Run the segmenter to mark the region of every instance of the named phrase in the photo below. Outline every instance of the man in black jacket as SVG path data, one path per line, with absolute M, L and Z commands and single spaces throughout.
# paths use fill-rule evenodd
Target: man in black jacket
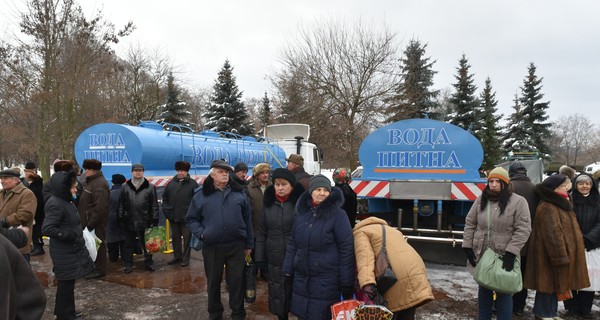
M 185 222 L 185 218 L 190 203 L 194 194 L 194 190 L 198 187 L 198 183 L 188 175 L 191 166 L 189 162 L 181 161 L 175 162 L 175 169 L 177 173 L 169 182 L 166 186 L 162 196 L 164 213 L 169 220 L 172 232 L 171 234 L 174 258 L 167 264 L 174 265 L 178 263 L 183 267 L 188 266 L 190 257 L 190 242 L 191 234 Z M 183 239 L 183 247 L 182 244 L 182 237 Z
M 539 199 L 537 194 L 535 191 L 535 186 L 527 175 L 527 170 L 520 161 L 514 161 L 509 167 L 509 175 L 510 181 L 513 187 L 513 192 L 518 195 L 523 196 L 527 201 L 531 218 L 532 225 Z M 513 313 L 516 315 L 521 315 L 524 313 L 524 309 L 526 305 L 527 289 L 523 288 L 521 291 L 513 295 Z M 525 271 L 527 259 L 527 252 L 528 244 L 525 244 L 521 252 L 521 262 L 520 264 L 523 276 L 525 275 Z
M 122 259 L 124 263 L 124 273 L 131 273 L 133 269 L 133 253 L 139 242 L 141 244 L 145 260 L 145 268 L 151 272 L 155 270 L 153 264 L 152 255 L 146 251 L 144 230 L 148 227 L 153 227 L 158 225 L 158 210 L 157 195 L 155 187 L 144 177 L 144 169 L 143 165 L 138 163 L 132 166 L 132 179 L 128 180 L 123 186 L 119 202 L 119 219 L 125 224 L 125 247 L 122 255 Z

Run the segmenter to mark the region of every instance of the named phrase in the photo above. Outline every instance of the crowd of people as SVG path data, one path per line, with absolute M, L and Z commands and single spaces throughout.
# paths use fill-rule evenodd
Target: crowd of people
M 472 272 L 488 247 L 502 256 L 502 269 L 512 271 L 518 258 L 523 278 L 523 290 L 512 295 L 495 292 L 480 285 L 478 297 L 479 319 L 491 319 L 494 307 L 499 319 L 512 319 L 513 315 L 524 315 L 528 288 L 535 291 L 533 310 L 535 319 L 561 319 L 558 314 L 558 302 L 563 299 L 566 312 L 564 316 L 593 319 L 591 312 L 595 292 L 584 290 L 591 287 L 586 260 L 586 252 L 600 247 L 600 198 L 597 184 L 592 176 L 582 173 L 578 175 L 571 167 L 562 166 L 557 174 L 549 176 L 541 183 L 534 185 L 527 176 L 527 170 L 520 161 L 510 163 L 508 172 L 499 166 L 487 175 L 488 184 L 471 208 L 466 218 L 463 247 L 468 261 L 468 267 Z
M 343 168 L 335 170 L 331 180 L 322 174 L 312 176 L 304 171 L 302 155 L 292 154 L 287 159 L 287 167 L 272 170 L 268 163 L 255 164 L 248 180 L 249 166 L 242 162 L 232 165 L 223 160 L 212 161 L 208 175 L 200 185 L 189 174 L 191 164 L 181 160 L 174 164 L 175 173 L 159 197 L 155 186 L 144 177 L 145 169 L 142 163 L 132 165 L 130 179 L 120 174 L 112 175 L 109 185 L 102 172 L 102 163 L 94 159 L 83 160 L 83 173 L 74 161 L 57 160 L 48 183 L 44 184 L 33 161 L 26 164 L 24 181 L 14 168 L 0 171 L 2 186 L 0 193 L 0 245 L 7 247 L 0 255 L 1 260 L 11 261 L 12 269 L 2 271 L 13 276 L 12 283 L 5 286 L 13 295 L 18 295 L 15 285 L 29 289 L 28 297 L 0 307 L 0 311 L 11 319 L 40 319 L 45 309 L 46 298 L 28 263 L 32 256 L 45 254 L 43 236 L 47 236 L 57 287 L 54 311 L 57 319 L 80 319 L 83 312 L 75 310 L 74 291 L 77 278 L 103 278 L 106 274 L 106 263 L 121 261 L 125 275 L 134 271 L 133 254 L 143 255 L 145 270 L 155 271 L 151 253 L 146 250 L 145 229 L 159 225 L 159 204 L 162 199 L 162 211 L 170 223 L 173 257 L 167 265 L 189 266 L 191 235 L 200 240 L 207 285 L 209 319 L 223 319 L 224 309 L 221 299 L 221 282 L 226 279 L 231 319 L 244 319 L 244 269 L 247 261 L 255 261 L 258 276 L 268 281 L 268 310 L 279 319 L 288 319 L 291 313 L 299 319 L 331 319 L 331 304 L 356 297 L 368 303 L 383 304 L 392 312 L 395 320 L 414 319 L 418 307 L 434 299 L 423 261 L 398 229 L 390 227 L 385 220 L 373 217 L 356 222 L 356 195 L 350 186 L 350 171 Z M 536 185 L 530 182 L 523 164 L 515 160 L 507 170 L 497 167 L 487 175 L 487 185 L 466 216 L 463 246 L 471 272 L 476 267 L 485 250 L 489 248 L 502 255 L 502 268 L 510 272 L 519 263 L 523 277 L 523 290 L 514 294 L 502 294 L 479 285 L 478 301 L 479 319 L 507 319 L 525 313 L 527 289 L 536 290 L 533 312 L 536 319 L 557 319 L 558 296 L 567 292 L 573 297 L 563 301 L 568 314 L 590 319 L 594 292 L 580 290 L 590 286 L 584 252 L 600 248 L 600 195 L 596 179 L 584 173 L 577 175 L 565 168 Z M 375 267 L 376 259 L 384 246 L 398 281 L 384 292 L 378 292 Z M 83 231 L 94 233 L 102 241 L 95 261 L 90 256 L 84 242 Z

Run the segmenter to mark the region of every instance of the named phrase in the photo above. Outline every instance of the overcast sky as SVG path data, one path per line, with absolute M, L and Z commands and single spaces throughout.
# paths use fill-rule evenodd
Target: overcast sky
M 460 57 L 464 52 L 469 61 L 479 94 L 486 77 L 490 76 L 499 104 L 499 109 L 505 116 L 511 113 L 515 93 L 519 93 L 530 62 L 534 62 L 537 67 L 537 75 L 542 78 L 544 101 L 551 101 L 548 113 L 553 122 L 562 116 L 578 113 L 588 115 L 594 123 L 600 122 L 598 103 L 600 63 L 600 1 L 512 0 L 432 0 L 323 0 L 297 1 L 275 0 L 172 1 L 146 0 L 78 0 L 88 14 L 101 8 L 105 18 L 120 27 L 131 19 L 138 29 L 116 47 L 117 52 L 123 53 L 132 45 L 161 50 L 170 56 L 187 87 L 211 87 L 225 59 L 229 59 L 234 68 L 240 90 L 244 90 L 244 98 L 260 97 L 271 89 L 267 76 L 277 69 L 281 50 L 284 44 L 295 37 L 299 26 L 309 25 L 317 20 L 336 19 L 351 23 L 360 20 L 378 26 L 384 25 L 397 34 L 399 42 L 403 48 L 413 37 L 428 45 L 426 54 L 435 61 L 435 90 L 451 88 Z M 18 21 L 13 12 L 20 0 L 0 0 L 4 4 L 0 14 L 0 36 L 6 35 L 6 24 Z

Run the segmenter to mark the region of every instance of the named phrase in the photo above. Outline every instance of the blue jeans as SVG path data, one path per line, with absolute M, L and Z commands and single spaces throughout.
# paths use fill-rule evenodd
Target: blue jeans
M 537 291 L 535 297 L 534 305 L 533 310 L 534 315 L 540 317 L 556 317 L 557 315 L 558 304 L 557 293 L 545 293 Z
M 494 304 L 493 291 L 480 286 L 479 285 L 478 300 L 479 313 L 478 320 L 488 320 L 492 319 L 492 308 Z M 512 295 L 508 294 L 503 294 L 497 293 L 495 302 L 497 313 L 497 320 L 508 320 L 512 319 Z

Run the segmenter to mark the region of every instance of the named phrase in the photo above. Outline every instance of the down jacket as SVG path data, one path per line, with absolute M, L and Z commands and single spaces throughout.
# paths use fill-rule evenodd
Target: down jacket
M 50 255 L 54 266 L 53 271 L 57 280 L 71 280 L 81 278 L 87 274 L 93 269 L 94 265 L 85 246 L 82 229 L 80 223 L 80 218 L 77 209 L 72 200 L 70 190 L 71 181 L 75 178 L 75 172 L 56 172 L 51 178 L 48 183 L 50 191 L 52 195 L 48 198 L 45 204 L 45 217 L 42 229 L 42 233 L 50 238 Z
M 158 222 L 159 216 L 158 209 L 157 194 L 154 185 L 150 184 L 148 180 L 144 177 L 144 181 L 137 190 L 130 179 L 123 185 L 119 202 L 119 217 L 120 221 L 124 222 L 127 230 L 139 232 L 143 231 L 147 228 L 154 222 Z
M 353 287 L 355 280 L 354 244 L 351 227 L 346 214 L 341 207 L 344 201 L 342 193 L 338 188 L 334 187 L 328 197 L 319 206 L 313 207 L 310 193 L 306 190 L 300 197 L 296 206 L 296 216 L 291 236 L 288 243 L 283 269 L 284 273 L 293 276 L 293 290 L 291 306 L 291 312 L 301 319 L 320 320 L 327 320 L 331 319 L 330 305 L 340 301 L 341 287 Z
M 384 295 L 390 311 L 395 312 L 422 305 L 433 300 L 434 298 L 427 276 L 426 268 L 423 261 L 419 255 L 407 242 L 401 232 L 394 228 L 389 227 L 384 220 L 374 217 L 370 217 L 358 223 L 353 231 L 357 270 L 358 270 L 358 281 L 361 288 L 370 284 L 376 284 L 375 265 L 376 258 L 383 246 L 382 225 L 386 231 L 386 247 L 392 268 L 398 280 Z
M 555 293 L 581 289 L 590 286 L 585 257 L 585 251 L 583 237 L 570 201 L 539 183 L 536 188 L 541 201 L 537 208 L 532 232 L 529 245 L 529 252 L 525 271 L 524 286 L 529 289 L 533 289 L 545 293 Z
M 286 289 L 290 289 L 285 287 L 285 279 L 283 275 L 282 268 L 286 252 L 288 241 L 292 231 L 295 217 L 295 207 L 298 199 L 303 191 L 301 185 L 297 184 L 285 202 L 280 202 L 275 195 L 275 190 L 273 185 L 269 186 L 265 191 L 263 200 L 264 208 L 256 234 L 255 259 L 257 263 L 267 262 L 269 271 L 268 276 L 269 311 L 273 314 L 280 316 L 286 316 L 290 309 L 290 300 L 286 298 Z
M 233 179 L 230 178 L 227 186 L 222 192 L 215 187 L 213 178 L 209 176 L 204 181 L 200 188 L 196 190 L 191 202 L 185 220 L 187 226 L 190 230 L 197 238 L 202 240 L 204 245 L 211 246 L 228 245 L 235 242 L 240 242 L 244 243 L 246 249 L 254 249 L 254 239 L 252 225 L 251 208 L 247 197 L 243 191 L 242 186 Z
M 499 202 L 488 201 L 491 219 L 490 224 L 491 226 L 490 231 L 491 239 L 488 238 L 487 209 L 480 210 L 481 196 L 478 197 L 467 214 L 462 247 L 465 248 L 472 248 L 478 261 L 488 247 L 492 248 L 495 252 L 502 254 L 507 251 L 518 257 L 523 247 L 529 238 L 531 231 L 531 218 L 528 207 L 528 203 L 523 197 L 513 193 L 509 198 L 507 205 L 503 213 L 500 214 Z M 472 266 L 467 262 L 468 270 L 472 271 Z

